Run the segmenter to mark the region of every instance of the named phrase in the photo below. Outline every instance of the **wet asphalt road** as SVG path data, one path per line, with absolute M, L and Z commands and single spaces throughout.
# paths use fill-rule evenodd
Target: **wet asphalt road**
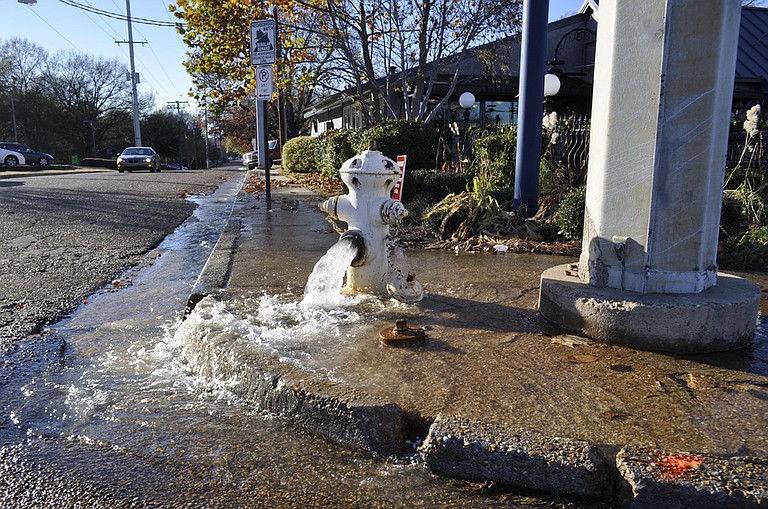
M 34 376 L 60 361 L 66 346 L 61 339 L 51 339 L 40 331 L 64 318 L 96 291 L 120 276 L 128 268 L 149 263 L 148 255 L 163 239 L 192 214 L 197 205 L 185 197 L 213 192 L 223 180 L 243 171 L 241 166 L 230 165 L 214 169 L 156 173 L 138 172 L 119 174 L 115 171 L 87 170 L 0 170 L 0 400 L 6 401 Z M 23 436 L 7 415 L 2 415 L 0 423 L 0 507 L 58 507 L 66 499 L 78 507 L 139 507 L 135 499 L 101 484 L 97 487 L 90 482 L 65 473 L 73 467 L 65 446 L 48 443 L 43 453 L 39 442 Z M 50 462 L 51 456 L 61 458 L 60 462 Z M 62 450 L 52 454 L 50 448 Z
M 209 192 L 234 172 L 242 172 L 242 167 L 232 165 L 209 170 L 174 171 L 159 173 L 138 172 L 119 174 L 115 171 L 18 171 L 0 170 L 0 355 L 9 352 L 15 341 L 34 334 L 47 324 L 54 323 L 70 312 L 88 296 L 130 267 L 142 263 L 142 258 L 190 215 L 196 206 L 184 196 Z

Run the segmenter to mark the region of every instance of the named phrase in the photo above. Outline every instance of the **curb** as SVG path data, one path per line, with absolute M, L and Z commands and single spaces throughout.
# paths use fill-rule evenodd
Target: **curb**
M 600 498 L 610 494 L 612 483 L 608 464 L 596 448 L 586 442 L 567 438 L 549 437 L 532 432 L 439 414 L 431 427 L 428 435 L 419 452 L 426 463 L 434 473 L 454 478 L 478 482 L 494 481 L 505 485 L 565 495 Z
M 248 346 L 248 341 L 231 334 L 207 334 L 213 299 L 205 299 L 182 325 L 190 331 L 186 336 L 193 339 L 186 344 L 185 353 L 198 375 L 212 383 L 225 384 L 230 392 L 247 403 L 267 412 L 286 418 L 311 432 L 348 447 L 366 452 L 377 457 L 389 457 L 406 453 L 408 430 L 406 415 L 399 405 L 378 398 L 340 383 L 335 383 L 289 365 L 258 350 L 258 346 Z
M 186 317 L 204 297 L 216 294 L 227 287 L 235 244 L 240 235 L 241 221 L 231 219 L 227 223 L 222 233 L 216 243 L 188 298 L 185 311 Z
M 716 507 L 720 509 L 730 509 L 760 507 L 768 507 L 768 463 L 765 459 L 745 457 L 720 458 L 715 456 L 684 453 L 669 453 L 658 450 L 627 446 L 617 454 L 617 467 L 623 478 L 630 484 L 634 497 L 631 507 L 635 509 L 706 507 Z

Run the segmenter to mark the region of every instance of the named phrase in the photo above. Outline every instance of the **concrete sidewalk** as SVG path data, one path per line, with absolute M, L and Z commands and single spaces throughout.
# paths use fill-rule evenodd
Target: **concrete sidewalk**
M 387 304 L 345 328 L 343 335 L 317 332 L 317 355 L 308 357 L 299 350 L 279 353 L 282 360 L 241 339 L 228 337 L 198 346 L 199 361 L 208 375 L 235 381 L 242 396 L 260 407 L 282 414 L 330 438 L 384 457 L 407 452 L 411 440 L 422 444 L 418 452 L 434 473 L 477 481 L 491 480 L 529 489 L 616 500 L 616 504 L 637 507 L 768 507 L 768 347 L 763 337 L 754 348 L 732 353 L 679 357 L 632 350 L 570 335 L 550 324 L 537 313 L 539 277 L 547 268 L 575 260 L 566 257 L 520 254 L 471 254 L 424 250 L 395 251 L 395 265 L 413 270 L 428 294 L 417 305 Z M 262 194 L 241 193 L 227 232 L 220 240 L 190 302 L 210 294 L 241 316 L 256 315 L 260 295 L 295 295 L 298 299 L 315 263 L 339 238 L 317 208 L 320 198 L 294 184 L 272 188 L 273 204 L 269 211 Z M 430 342 L 419 348 L 380 348 L 377 334 L 403 316 L 411 326 L 426 326 Z M 766 277 L 749 278 L 766 289 Z

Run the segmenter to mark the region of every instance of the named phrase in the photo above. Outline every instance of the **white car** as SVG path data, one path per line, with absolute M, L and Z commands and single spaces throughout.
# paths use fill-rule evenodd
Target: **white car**
M 121 152 L 116 160 L 118 172 L 123 173 L 126 169 L 130 172 L 135 169 L 146 169 L 150 172 L 160 172 L 161 170 L 159 163 L 159 155 L 150 147 L 129 147 Z
M 26 160 L 22 154 L 18 152 L 1 148 L 0 149 L 0 164 L 5 165 L 3 166 L 13 167 L 26 164 Z

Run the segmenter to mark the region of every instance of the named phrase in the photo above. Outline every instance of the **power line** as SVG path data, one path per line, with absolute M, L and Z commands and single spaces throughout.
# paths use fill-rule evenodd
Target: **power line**
M 125 14 L 117 13 L 100 9 L 71 0 L 59 0 L 60 2 L 73 7 L 102 16 L 122 21 L 127 21 L 127 17 Z M 169 22 L 135 17 L 131 17 L 131 21 L 135 23 L 164 27 L 171 27 L 175 28 L 185 23 L 177 22 Z
M 66 37 L 37 13 L 35 10 L 30 8 L 34 15 L 36 16 L 53 30 L 57 34 L 69 44 L 76 50 L 82 53 L 83 51 L 73 43 Z

